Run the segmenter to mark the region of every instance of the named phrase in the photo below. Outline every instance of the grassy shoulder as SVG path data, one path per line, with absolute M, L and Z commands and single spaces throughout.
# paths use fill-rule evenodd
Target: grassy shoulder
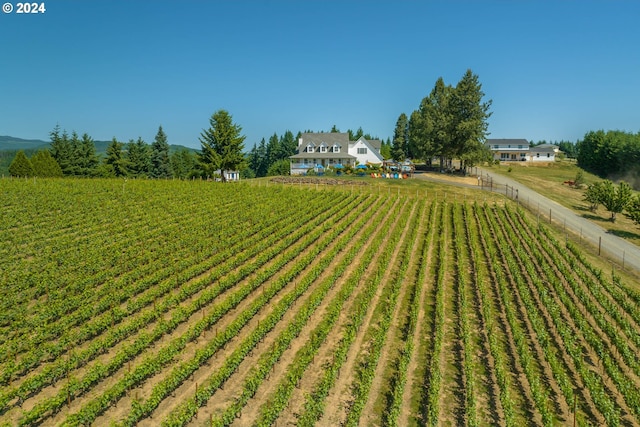
M 507 176 L 521 183 L 566 207 L 583 217 L 596 223 L 610 233 L 625 239 L 640 246 L 640 227 L 623 214 L 618 214 L 615 223 L 610 221 L 611 215 L 602 205 L 594 212 L 589 209 L 589 205 L 584 199 L 584 194 L 588 185 L 602 179 L 583 170 L 584 183 L 579 189 L 563 183 L 575 180 L 577 173 L 582 170 L 573 161 L 565 160 L 548 163 L 535 164 L 527 162 L 516 162 L 490 166 L 486 168 L 496 173 Z

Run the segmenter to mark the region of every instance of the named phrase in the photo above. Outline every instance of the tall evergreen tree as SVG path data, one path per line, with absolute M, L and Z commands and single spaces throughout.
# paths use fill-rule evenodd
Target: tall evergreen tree
M 468 69 L 453 91 L 449 106 L 451 113 L 451 137 L 452 155 L 462 160 L 463 168 L 470 166 L 487 156 L 484 144 L 488 131 L 488 118 L 492 115 L 489 111 L 492 101 L 483 102 L 484 95 L 478 76 Z
M 173 176 L 180 179 L 187 179 L 194 175 L 196 163 L 196 158 L 194 154 L 190 151 L 186 149 L 181 149 L 176 151 L 170 155 L 170 159 L 171 163 Z
M 283 154 L 282 149 L 278 136 L 275 132 L 269 139 L 267 146 L 267 151 L 268 167 L 274 164 L 283 158 Z
M 33 171 L 34 176 L 43 177 L 63 177 L 62 171 L 59 165 L 51 155 L 50 151 L 46 150 L 39 150 L 32 156 L 30 160 L 32 165 Z
M 79 153 L 80 161 L 79 160 L 80 171 L 83 176 L 96 176 L 100 160 L 96 152 L 95 144 L 92 138 L 86 133 L 81 136 L 81 141 Z
M 56 125 L 50 134 L 51 143 L 50 144 L 50 150 L 53 157 L 59 165 L 64 175 L 69 175 L 72 171 L 72 165 L 71 160 L 73 155 L 72 148 L 68 135 L 64 130 L 61 135 L 59 125 Z
M 127 150 L 126 157 L 128 165 L 129 174 L 134 177 L 140 177 L 138 178 L 148 177 L 151 169 L 151 154 L 150 156 L 151 149 L 140 136 L 137 141 L 130 140 L 127 144 Z
M 451 117 L 449 106 L 452 88 L 444 83 L 441 76 L 436 82 L 430 94 L 422 100 L 419 109 L 412 114 L 409 124 L 410 147 L 414 156 L 425 160 L 426 164 L 431 164 L 431 159 L 436 156 L 440 158 L 440 167 L 444 167 L 445 160 L 451 157 L 450 136 Z
M 123 151 L 123 143 L 120 142 L 114 137 L 108 146 L 106 152 L 106 157 L 104 161 L 107 176 L 122 177 L 127 176 L 127 163 Z
M 69 166 L 68 173 L 69 175 L 80 176 L 82 175 L 82 166 L 81 168 L 82 160 L 82 144 L 79 136 L 76 131 L 72 131 L 69 141 L 71 149 L 69 159 Z
M 28 177 L 33 176 L 33 169 L 32 165 L 30 161 L 25 154 L 23 150 L 19 150 L 13 160 L 9 166 L 9 172 L 11 176 L 18 177 Z
M 269 165 L 267 153 L 267 147 L 266 142 L 263 137 L 257 148 L 256 153 L 256 162 L 254 172 L 255 170 L 256 177 L 263 177 L 267 175 Z
M 407 147 L 408 133 L 408 119 L 405 113 L 401 113 L 397 121 L 392 142 L 391 155 L 392 158 L 397 161 L 403 161 L 407 157 L 408 151 Z
M 225 172 L 227 171 L 240 170 L 246 161 L 243 153 L 245 136 L 241 135 L 242 127 L 233 123 L 231 115 L 225 110 L 219 110 L 210 117 L 210 127 L 202 132 L 200 137 L 201 147 L 201 151 L 199 155 L 199 164 L 204 173 L 209 176 L 213 176 L 215 170 L 220 169 L 223 182 L 226 181 Z
M 391 142 L 388 137 L 386 141 L 381 141 L 381 144 L 380 153 L 383 158 L 384 159 L 388 159 L 392 158 L 391 150 L 392 150 L 391 146 Z
M 283 135 L 280 140 L 280 144 L 282 155 L 282 160 L 288 160 L 289 157 L 297 153 L 297 141 L 294 137 L 293 133 L 287 129 Z
M 171 166 L 169 158 L 169 145 L 167 141 L 167 137 L 160 125 L 159 129 L 151 146 L 151 168 L 149 174 L 151 178 L 171 178 Z

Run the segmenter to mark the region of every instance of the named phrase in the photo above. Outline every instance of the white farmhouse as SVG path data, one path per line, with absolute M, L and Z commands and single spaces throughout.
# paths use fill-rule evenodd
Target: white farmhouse
M 542 145 L 537 145 L 530 148 L 530 160 L 534 162 L 538 161 L 543 162 L 551 162 L 555 161 L 555 157 L 560 151 L 558 146 L 551 144 L 540 144 Z
M 486 144 L 492 152 L 494 160 L 497 160 L 505 162 L 512 161 L 551 162 L 555 161 L 556 156 L 559 152 L 559 147 L 552 144 L 543 144 L 531 147 L 529 143 L 526 139 L 487 139 Z
M 383 159 L 380 153 L 381 141 L 377 140 L 367 140 L 361 136 L 357 141 L 349 141 L 348 133 L 332 133 L 302 133 L 298 142 L 298 153 L 290 157 L 291 163 L 290 171 L 291 175 L 305 174 L 310 169 L 321 170 L 331 167 L 336 168 L 347 166 L 354 167 L 359 164 L 381 164 Z
M 507 161 L 529 161 L 529 142 L 525 139 L 487 139 L 486 144 L 492 152 L 494 160 Z

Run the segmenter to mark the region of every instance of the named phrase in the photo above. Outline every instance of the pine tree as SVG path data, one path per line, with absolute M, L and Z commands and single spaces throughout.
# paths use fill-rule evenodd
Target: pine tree
M 9 172 L 11 176 L 18 177 L 26 177 L 33 176 L 33 169 L 32 165 L 30 161 L 25 154 L 23 150 L 19 150 L 13 160 L 9 166 Z
M 408 119 L 405 113 L 401 113 L 397 121 L 392 144 L 391 155 L 392 158 L 397 161 L 403 161 L 407 157 L 408 153 L 407 147 L 408 133 Z
M 173 176 L 180 179 L 185 179 L 189 178 L 194 175 L 195 171 L 196 161 L 195 155 L 190 151 L 186 149 L 181 149 L 176 151 L 170 155 L 170 159 L 171 163 Z
M 32 156 L 30 160 L 32 165 L 33 171 L 33 175 L 39 177 L 63 177 L 62 171 L 59 165 L 52 156 L 48 150 L 40 150 Z
M 297 153 L 297 141 L 294 137 L 293 133 L 287 129 L 283 135 L 280 140 L 280 145 L 282 156 L 282 160 L 287 159 L 291 156 Z
M 79 168 L 81 176 L 96 176 L 98 167 L 100 162 L 99 157 L 98 157 L 93 139 L 86 133 L 84 133 L 81 138 L 79 152 Z
M 151 145 L 151 167 L 149 175 L 153 178 L 171 178 L 172 175 L 171 166 L 169 158 L 169 146 L 166 135 L 161 126 L 160 126 L 153 143 Z
M 151 167 L 150 147 L 139 137 L 137 141 L 130 140 L 127 145 L 127 149 L 126 160 L 127 158 L 129 172 L 131 176 L 141 178 L 148 177 Z
M 238 125 L 233 123 L 231 115 L 225 110 L 219 110 L 214 113 L 210 119 L 210 127 L 202 132 L 200 137 L 201 147 L 201 151 L 199 154 L 199 162 L 201 170 L 208 176 L 213 176 L 215 171 L 219 169 L 221 173 L 222 182 L 226 181 L 225 172 L 227 171 L 240 170 L 246 161 L 245 157 L 243 153 L 245 136 L 241 135 L 242 128 Z
M 59 165 L 64 175 L 70 174 L 72 165 L 71 160 L 73 155 L 72 151 L 72 147 L 67 134 L 65 130 L 60 135 L 60 128 L 57 124 L 50 134 L 51 143 L 50 144 L 50 150 L 53 157 Z
M 76 131 L 72 131 L 71 136 L 69 140 L 70 148 L 68 174 L 71 175 L 77 176 L 81 175 L 81 156 L 82 150 L 80 138 Z
M 260 143 L 257 148 L 256 153 L 256 170 L 255 168 L 256 177 L 263 177 L 267 175 L 268 167 L 269 167 L 267 153 L 267 147 L 266 142 L 264 138 L 262 138 Z
M 489 111 L 492 101 L 482 102 L 484 95 L 478 76 L 468 70 L 453 90 L 449 106 L 451 113 L 451 137 L 452 155 L 462 160 L 463 168 L 471 166 L 481 160 L 486 160 L 487 154 L 484 148 L 488 127 L 487 121 L 491 114 Z
M 282 148 L 278 136 L 275 132 L 269 139 L 267 146 L 267 153 L 268 167 L 270 167 L 278 161 L 283 158 Z
M 122 177 L 127 176 L 127 163 L 123 151 L 123 143 L 120 142 L 114 137 L 108 146 L 106 152 L 106 157 L 104 161 L 107 176 Z

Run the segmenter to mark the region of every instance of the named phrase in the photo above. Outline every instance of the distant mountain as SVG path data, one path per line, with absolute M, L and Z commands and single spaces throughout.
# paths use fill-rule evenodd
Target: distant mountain
M 36 140 L 32 140 L 19 138 L 8 136 L 0 136 L 0 150 L 21 150 L 34 149 L 45 148 L 49 146 L 49 142 L 35 139 Z
M 34 150 L 44 149 L 49 148 L 51 142 L 35 139 L 31 140 L 29 139 L 25 139 L 9 136 L 0 136 L 0 151 Z M 96 152 L 98 155 L 107 153 L 106 152 L 107 147 L 111 141 L 93 141 L 96 148 Z M 170 152 L 186 149 L 194 152 L 199 150 L 180 145 L 170 144 Z

